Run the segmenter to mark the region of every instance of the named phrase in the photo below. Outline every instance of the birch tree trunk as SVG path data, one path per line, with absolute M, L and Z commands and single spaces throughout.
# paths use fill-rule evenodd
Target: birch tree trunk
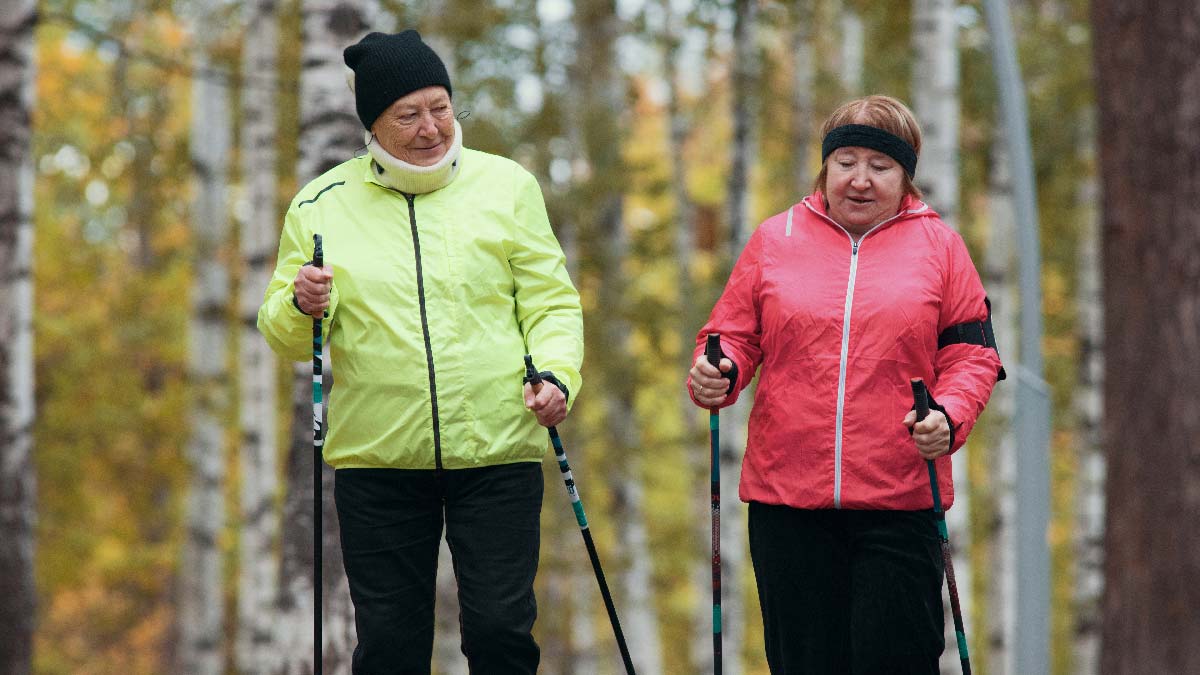
M 194 234 L 194 271 L 188 369 L 193 399 L 191 405 L 191 435 L 187 449 L 190 477 L 185 519 L 186 535 L 180 569 L 179 639 L 179 671 L 197 675 L 217 675 L 224 672 L 224 598 L 220 534 L 225 525 L 226 446 L 224 429 L 228 421 L 227 316 L 230 288 L 229 274 L 223 249 L 229 232 L 227 179 L 232 133 L 227 77 L 213 63 L 210 36 L 217 31 L 213 16 L 200 16 L 194 24 L 197 41 L 194 70 L 190 151 L 197 184 L 192 211 Z
M 635 378 L 627 373 L 637 367 L 627 341 L 633 330 L 626 315 L 624 263 L 629 249 L 623 214 L 621 136 L 617 121 L 624 107 L 620 76 L 613 47 L 621 31 L 614 0 L 580 0 L 574 10 L 579 43 L 576 79 L 584 146 L 591 177 L 580 189 L 591 221 L 587 229 L 599 279 L 599 303 L 608 313 L 591 321 L 600 362 L 614 366 L 603 373 L 606 416 L 611 421 L 607 453 L 617 460 L 608 465 L 612 498 L 611 525 L 627 565 L 609 577 L 621 580 L 613 588 L 624 635 L 638 673 L 662 674 L 662 655 L 652 575 L 652 563 L 644 519 L 639 428 L 634 403 Z
M 270 278 L 276 232 L 278 192 L 276 140 L 278 19 L 275 0 L 255 0 L 248 4 L 243 46 L 241 167 L 244 190 L 240 240 L 242 273 L 240 292 L 240 467 L 241 477 L 236 662 L 242 673 L 269 673 L 277 659 L 275 605 L 278 582 L 278 567 L 275 546 L 280 524 L 274 501 L 279 489 L 277 470 L 276 359 L 256 329 L 257 311 Z
M 748 418 L 753 392 L 748 389 L 733 406 L 722 409 L 720 419 L 720 445 L 719 468 L 722 491 L 720 511 L 720 559 L 722 578 L 721 615 L 723 670 L 724 675 L 741 675 L 743 632 L 746 624 L 744 590 L 741 582 L 747 562 L 747 537 L 745 525 L 745 509 L 738 497 L 741 463 L 745 448 Z M 727 188 L 730 226 L 729 255 L 730 266 L 737 259 L 750 235 L 750 174 L 755 162 L 757 140 L 753 131 L 757 108 L 755 95 L 757 80 L 757 3 L 753 0 L 736 0 L 734 6 L 732 83 L 732 112 L 734 128 Z
M 1104 514 L 1105 508 L 1104 482 L 1106 465 L 1103 438 L 1104 321 L 1103 293 L 1101 288 L 1099 214 L 1093 205 L 1099 202 L 1098 184 L 1094 178 L 1086 178 L 1080 186 L 1079 203 L 1084 206 L 1083 230 L 1080 235 L 1077 259 L 1078 281 L 1077 304 L 1079 316 L 1079 384 L 1074 404 L 1078 422 L 1078 483 L 1076 505 L 1076 559 L 1077 571 L 1075 604 L 1076 626 L 1074 637 L 1075 674 L 1096 675 L 1099 671 L 1101 614 L 1100 609 L 1104 586 L 1103 567 Z M 1094 155 L 1094 147 L 1085 148 L 1086 155 Z
M 1103 201 L 1102 216 L 1105 311 L 1104 433 L 1107 450 L 1107 489 L 1101 672 L 1107 675 L 1127 673 L 1200 673 L 1200 550 L 1193 533 L 1200 516 L 1200 314 L 1200 209 L 1195 196 L 1200 190 L 1200 74 L 1200 5 L 1193 0 L 1165 0 L 1151 4 L 1096 0 L 1091 3 L 1099 126 L 1098 132 Z
M 302 7 L 303 32 L 300 95 L 300 156 L 296 178 L 301 185 L 348 158 L 362 145 L 363 128 L 354 111 L 354 98 L 346 82 L 342 51 L 374 27 L 375 5 L 368 0 L 303 0 Z M 291 437 L 286 470 L 285 511 L 279 604 L 280 651 L 285 656 L 278 672 L 288 675 L 312 672 L 314 600 L 313 537 L 313 444 L 311 363 L 296 363 L 293 385 Z M 332 675 L 350 673 L 350 655 L 356 643 L 352 608 L 341 556 L 339 532 L 333 498 L 333 471 L 326 465 L 322 474 L 322 568 L 323 671 Z M 326 385 L 332 388 L 336 367 L 326 348 L 323 364 Z M 337 406 L 336 397 L 327 397 L 326 415 Z
M 814 39 L 813 19 L 816 15 L 813 0 L 795 0 L 792 9 L 791 50 L 793 58 L 791 133 L 793 152 L 793 181 L 796 196 L 788 201 L 797 202 L 812 191 L 814 157 L 812 152 L 814 113 L 814 93 L 816 70 L 813 43 Z
M 31 149 L 31 112 L 34 96 L 33 32 L 36 21 L 34 0 L 10 2 L 0 20 L 0 212 L 0 265 L 4 302 L 0 304 L 0 435 L 4 440 L 0 447 L 0 542 L 0 625 L 0 672 L 15 675 L 28 675 L 32 670 L 36 602 L 34 578 L 34 557 L 36 504 L 32 433 L 35 413 L 32 327 L 33 167 Z
M 858 96 L 862 90 L 862 84 L 864 64 L 865 29 L 863 20 L 858 12 L 850 8 L 843 8 L 840 21 L 842 31 L 841 54 L 841 78 L 842 84 L 848 96 Z
M 998 675 L 1011 675 L 1013 664 L 1011 650 L 1015 621 L 1015 504 L 1016 444 L 1013 428 L 1013 416 L 1015 408 L 1015 387 L 997 385 L 988 404 L 988 416 L 995 431 L 991 452 L 990 491 L 995 510 L 994 525 L 989 534 L 989 586 L 986 637 L 989 671 Z M 985 286 L 993 304 L 993 326 L 1001 358 L 1010 361 L 1016 352 L 1018 329 L 1016 307 L 1018 296 L 1013 242 L 1016 234 L 1013 189 L 1006 149 L 1008 145 L 1001 129 L 997 127 L 989 170 L 988 207 L 990 230 L 982 273 Z
M 914 180 L 924 194 L 926 200 L 952 228 L 958 229 L 959 180 L 958 134 L 959 130 L 959 72 L 958 35 L 955 13 L 957 3 L 952 0 L 913 0 L 912 40 L 915 56 L 912 82 L 914 112 L 923 130 L 920 170 Z M 960 604 L 968 636 L 976 633 L 971 629 L 972 603 L 971 534 L 969 527 L 971 487 L 968 468 L 971 460 L 967 445 L 954 455 L 952 466 L 955 494 L 955 504 L 945 515 L 953 544 L 953 563 L 958 586 L 961 590 Z M 944 673 L 957 672 L 961 667 L 956 649 L 953 622 L 947 621 L 944 626 L 947 648 L 943 653 L 939 669 Z M 944 603 L 945 615 L 951 614 L 948 599 Z

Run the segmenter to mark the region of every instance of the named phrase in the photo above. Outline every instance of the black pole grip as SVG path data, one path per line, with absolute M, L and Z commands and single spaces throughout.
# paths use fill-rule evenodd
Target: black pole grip
M 323 268 L 323 254 L 322 237 L 318 233 L 313 235 L 314 244 L 313 265 L 319 269 Z
M 532 385 L 537 385 L 542 383 L 542 379 L 539 373 L 534 366 L 531 355 L 528 354 L 524 355 L 525 371 L 525 375 L 523 383 L 528 383 Z
M 705 354 L 709 363 L 714 366 L 719 368 L 720 361 L 723 355 L 720 343 L 720 337 L 719 333 L 709 333 L 706 340 Z
M 929 412 L 928 393 L 925 384 L 921 378 L 912 378 L 911 383 L 917 416 L 918 421 L 925 419 Z

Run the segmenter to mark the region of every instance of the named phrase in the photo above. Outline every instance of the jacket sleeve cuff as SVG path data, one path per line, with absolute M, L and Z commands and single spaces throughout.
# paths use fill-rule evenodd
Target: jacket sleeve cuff
M 949 442 L 949 450 L 951 453 L 955 449 L 956 431 L 956 426 L 952 418 L 946 408 L 936 402 L 931 394 L 928 399 L 930 408 L 941 412 L 946 418 L 949 428 L 950 435 Z
M 568 386 L 558 378 L 554 374 L 552 371 L 546 370 L 539 373 L 542 379 L 555 385 L 564 394 L 565 402 L 569 403 L 570 399 L 570 392 Z

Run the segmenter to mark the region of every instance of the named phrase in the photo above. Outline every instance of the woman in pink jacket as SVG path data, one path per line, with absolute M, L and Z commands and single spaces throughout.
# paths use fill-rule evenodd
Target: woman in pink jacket
M 822 167 L 812 195 L 762 223 L 749 240 L 697 341 L 696 357 L 688 382 L 694 402 L 706 408 L 731 405 L 759 370 L 739 493 L 749 505 L 750 547 L 763 615 L 767 660 L 774 674 L 935 673 L 944 644 L 941 594 L 942 564 L 925 459 L 936 460 L 944 509 L 954 502 L 950 457 L 965 441 L 1004 370 L 994 346 L 985 291 L 963 241 L 924 203 L 913 181 L 922 134 L 910 110 L 892 97 L 871 96 L 844 104 L 823 124 Z M 922 377 L 931 390 L 931 413 L 916 423 L 910 379 Z M 709 333 L 719 333 L 724 359 L 714 368 L 700 352 Z

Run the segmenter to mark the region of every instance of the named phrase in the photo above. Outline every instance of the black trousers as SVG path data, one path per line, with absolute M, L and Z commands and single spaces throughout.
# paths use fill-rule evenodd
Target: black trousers
M 938 675 L 938 659 L 944 648 L 944 621 L 941 597 L 943 567 L 939 538 L 931 512 L 824 510 L 802 510 L 753 502 L 748 506 L 750 547 L 763 617 L 767 660 L 773 675 Z
M 462 648 L 473 674 L 534 674 L 541 654 L 530 632 L 537 616 L 533 585 L 538 562 L 543 476 L 540 463 L 525 462 L 498 466 L 456 470 L 338 469 L 335 474 L 335 498 L 341 532 L 341 544 L 355 615 L 358 643 L 353 656 L 354 675 L 427 675 L 431 672 L 437 558 L 444 524 L 452 559 L 461 609 Z

